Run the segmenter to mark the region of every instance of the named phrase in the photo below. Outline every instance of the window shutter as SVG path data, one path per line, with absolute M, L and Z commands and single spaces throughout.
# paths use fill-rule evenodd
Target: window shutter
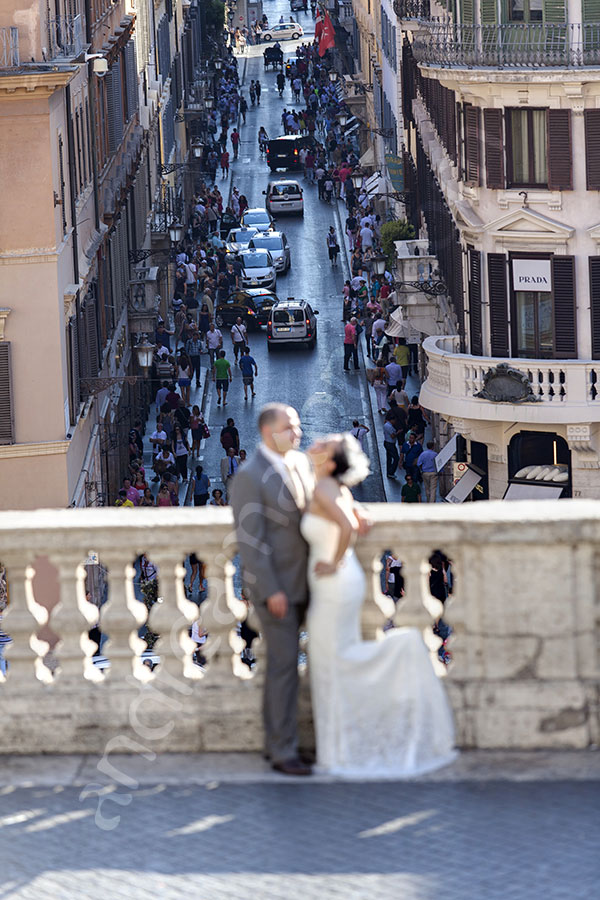
M 586 173 L 586 182 L 588 190 L 600 190 L 600 109 L 588 109 L 584 111 L 585 137 Z
M 481 252 L 473 249 L 469 250 L 469 301 L 470 323 L 470 350 L 473 355 L 483 355 L 482 336 L 481 283 Z
M 479 185 L 480 179 L 480 143 L 479 134 L 480 112 L 479 108 L 471 106 L 465 106 L 465 137 L 466 173 L 465 183 L 472 185 Z
M 570 110 L 548 109 L 547 114 L 548 166 L 548 187 L 553 190 L 572 190 L 572 159 Z
M 87 351 L 88 357 L 88 372 L 91 377 L 97 377 L 99 369 L 98 328 L 97 330 L 96 306 L 96 302 L 94 298 L 88 296 L 85 309 Z
M 507 281 L 506 258 L 504 254 L 488 254 L 487 258 L 488 274 L 488 285 L 490 320 L 491 354 L 495 357 L 509 357 L 510 353 L 509 346 L 508 318 L 507 311 Z
M 543 0 L 543 18 L 545 23 L 566 23 L 566 5 L 565 0 Z
M 108 131 L 109 154 L 115 152 L 121 142 L 123 135 L 123 105 L 121 71 L 120 57 L 113 64 L 106 76 Z
M 462 18 L 462 22 L 465 24 L 470 24 L 474 23 L 474 4 L 473 0 L 462 0 L 461 6 Z
M 14 411 L 12 394 L 11 371 L 11 346 L 10 342 L 0 342 L 0 444 L 15 444 Z
M 600 256 L 589 257 L 590 287 L 591 334 L 592 344 L 592 359 L 600 359 Z
M 582 5 L 583 17 L 583 21 L 587 23 L 596 23 L 600 22 L 600 0 L 583 0 Z
M 503 115 L 502 109 L 487 108 L 483 110 L 486 172 L 486 183 L 488 188 L 495 189 L 501 189 L 505 188 L 504 167 Z
M 575 286 L 575 280 L 574 257 L 570 256 L 564 257 L 553 257 L 554 316 L 554 344 L 556 358 L 575 358 L 577 353 Z
M 80 393 L 79 358 L 79 350 L 78 333 L 76 317 L 72 316 L 69 322 L 70 371 L 69 374 L 71 394 L 70 395 L 71 407 L 70 412 L 71 424 L 76 424 L 78 417 L 81 400 Z
M 481 24 L 484 25 L 495 24 L 497 20 L 496 9 L 497 11 L 497 5 L 496 0 L 480 0 L 480 6 Z
M 135 45 L 134 40 L 130 39 L 125 48 L 126 78 L 127 108 L 127 120 L 130 120 L 137 110 L 139 102 Z

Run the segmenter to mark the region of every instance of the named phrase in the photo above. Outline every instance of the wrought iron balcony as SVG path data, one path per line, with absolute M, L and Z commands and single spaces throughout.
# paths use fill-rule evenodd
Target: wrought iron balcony
M 0 69 L 19 67 L 20 62 L 19 53 L 19 48 L 18 31 L 17 27 L 11 26 L 0 28 Z
M 48 60 L 68 59 L 78 56 L 84 50 L 84 32 L 82 14 L 73 17 L 69 16 L 61 16 L 49 18 L 47 22 L 48 44 Z
M 600 62 L 600 23 L 554 24 L 518 24 L 464 25 L 436 23 L 422 23 L 421 29 L 416 33 L 413 48 L 414 58 L 420 63 L 433 66 L 474 68 L 478 67 L 503 68 L 508 67 L 525 68 L 597 66 Z

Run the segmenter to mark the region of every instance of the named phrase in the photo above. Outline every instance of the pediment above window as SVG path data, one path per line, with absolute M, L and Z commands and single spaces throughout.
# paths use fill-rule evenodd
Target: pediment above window
M 506 249 L 511 249 L 513 244 L 522 249 L 522 245 L 526 244 L 528 249 L 552 250 L 554 246 L 559 252 L 565 253 L 567 241 L 573 236 L 575 228 L 569 226 L 527 208 L 521 208 L 491 222 L 486 226 L 485 230 L 502 243 Z

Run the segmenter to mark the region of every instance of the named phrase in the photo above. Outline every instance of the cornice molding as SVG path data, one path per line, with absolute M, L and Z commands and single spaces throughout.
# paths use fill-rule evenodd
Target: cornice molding
M 27 443 L 7 445 L 0 445 L 0 459 L 17 458 L 67 454 L 71 443 L 68 439 L 63 441 L 32 443 Z
M 0 95 L 6 100 L 16 100 L 21 101 L 28 98 L 38 99 L 40 94 L 48 95 L 66 86 L 77 73 L 78 67 L 73 67 L 66 70 L 53 70 L 48 72 L 36 70 L 29 71 L 25 70 L 13 75 L 1 75 L 0 80 Z

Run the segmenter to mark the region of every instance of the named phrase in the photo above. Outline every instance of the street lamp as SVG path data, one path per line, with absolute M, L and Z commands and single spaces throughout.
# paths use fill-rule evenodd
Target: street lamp
M 336 70 L 331 69 L 329 72 L 329 79 L 331 83 L 335 83 L 336 82 L 338 78 L 338 74 Z
M 357 168 L 352 171 L 351 177 L 352 183 L 355 190 L 359 190 L 362 186 L 364 174 L 360 168 Z
M 348 119 L 348 115 L 344 112 L 340 112 L 338 115 L 338 120 L 341 127 L 343 128 L 346 126 Z
M 201 159 L 203 154 L 204 149 L 204 145 L 201 140 L 197 139 L 192 142 L 191 147 L 193 154 L 196 159 Z
M 136 353 L 138 365 L 146 377 L 152 365 L 155 346 L 148 341 L 147 336 L 146 334 L 140 335 L 140 340 L 134 347 Z
M 174 220 L 169 227 L 169 233 L 170 239 L 172 244 L 177 245 L 180 243 L 183 238 L 184 230 L 184 226 L 180 223 Z
M 212 96 L 208 96 L 204 98 L 204 103 L 205 107 L 208 111 L 212 110 L 214 103 L 214 99 Z
M 378 254 L 372 257 L 372 262 L 375 275 L 382 275 L 385 273 L 387 264 L 387 259 L 385 255 L 381 254 Z
M 219 72 L 222 68 L 222 60 L 218 58 L 214 60 L 214 66 L 216 71 Z

